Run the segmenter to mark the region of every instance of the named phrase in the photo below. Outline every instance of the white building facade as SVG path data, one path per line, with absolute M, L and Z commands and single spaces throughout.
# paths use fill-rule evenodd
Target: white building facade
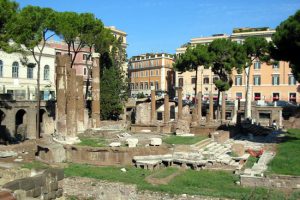
M 33 57 L 29 52 L 25 60 L 20 53 L 12 53 L 10 54 L 0 50 L 0 94 L 11 94 L 14 100 L 20 100 L 25 101 L 36 100 L 37 82 L 37 65 Z M 55 97 L 55 49 L 45 46 L 41 60 L 40 77 L 40 92 L 41 100 L 47 100 L 51 99 Z

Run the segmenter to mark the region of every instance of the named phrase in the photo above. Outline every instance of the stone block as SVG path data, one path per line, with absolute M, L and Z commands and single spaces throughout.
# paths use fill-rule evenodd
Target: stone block
M 33 189 L 32 196 L 33 197 L 35 198 L 40 196 L 41 194 L 41 187 L 36 187 L 38 188 Z
M 63 189 L 58 189 L 56 192 L 56 198 L 62 197 L 63 195 Z
M 211 135 L 213 140 L 218 143 L 222 144 L 227 141 L 230 137 L 230 135 L 229 131 L 215 131 L 217 132 L 213 132 Z
M 245 148 L 243 144 L 236 143 L 232 145 L 231 149 L 232 153 L 240 157 L 241 156 L 243 156 L 245 152 Z
M 111 147 L 120 147 L 121 145 L 121 143 L 119 142 L 113 142 L 108 145 Z
M 190 133 L 190 122 L 187 120 L 183 119 L 179 119 L 177 122 L 176 127 L 176 135 L 185 134 Z
M 155 146 L 160 146 L 162 143 L 162 139 L 160 138 L 151 138 L 150 141 L 150 145 Z
M 128 147 L 133 148 L 131 147 L 136 147 L 138 143 L 138 139 L 136 138 L 128 138 L 126 141 L 126 142 L 128 145 Z
M 58 188 L 58 182 L 56 181 L 49 183 L 49 187 L 50 191 L 56 191 Z
M 1 187 L 8 189 L 12 191 L 19 190 L 20 188 L 20 182 L 16 180 L 8 183 L 7 183 Z
M 34 179 L 26 178 L 24 179 L 19 180 L 20 182 L 20 189 L 27 191 L 27 190 L 31 190 L 35 188 L 35 184 L 33 180 Z

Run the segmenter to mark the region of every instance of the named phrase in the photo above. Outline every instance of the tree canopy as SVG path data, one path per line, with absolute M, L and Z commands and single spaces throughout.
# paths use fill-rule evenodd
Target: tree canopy
M 0 49 L 4 50 L 8 50 L 8 43 L 10 38 L 8 34 L 7 33 L 8 30 L 7 27 L 9 23 L 16 14 L 18 10 L 18 5 L 16 2 L 8 0 L 0 0 L 0 41 Z
M 219 91 L 225 91 L 229 90 L 232 85 L 232 79 L 230 75 L 232 74 L 232 70 L 235 68 L 238 72 L 242 70 L 245 64 L 245 52 L 242 46 L 243 45 L 237 44 L 237 43 L 227 39 L 216 39 L 209 45 L 208 50 L 210 54 L 211 58 L 211 67 L 214 74 L 219 76 L 219 79 L 214 82 Z
M 272 40 L 274 44 L 271 49 L 271 53 L 273 58 L 277 60 L 282 60 L 290 62 L 290 66 L 295 77 L 299 82 L 300 80 L 300 58 L 299 54 L 300 50 L 300 10 L 298 10 L 295 14 L 291 16 L 280 24 L 276 29 L 276 33 L 273 35 Z

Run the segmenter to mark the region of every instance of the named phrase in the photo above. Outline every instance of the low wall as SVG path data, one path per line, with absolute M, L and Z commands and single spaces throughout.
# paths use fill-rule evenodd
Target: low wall
M 142 132 L 144 130 L 150 130 L 152 132 L 158 132 L 159 130 L 160 129 L 156 126 L 152 126 L 138 125 L 131 125 L 130 130 L 131 132 L 136 133 Z
M 66 152 L 66 157 L 68 162 L 79 163 L 98 165 L 132 165 L 132 160 L 134 156 L 155 155 L 166 154 L 171 152 L 166 146 L 160 146 L 138 147 L 134 148 L 122 147 L 114 147 L 116 148 L 106 147 L 97 148 L 74 146 L 65 146 Z
M 35 140 L 27 140 L 18 144 L 4 145 L 0 145 L 0 151 L 14 151 L 20 153 L 24 152 L 28 152 L 28 154 L 34 155 L 37 149 L 36 142 Z
M 31 197 L 35 198 L 39 197 L 44 200 L 53 199 L 60 197 L 63 195 L 63 190 L 61 186 L 59 186 L 63 184 L 59 183 L 64 179 L 64 173 L 62 169 L 47 169 L 41 174 L 37 175 L 33 177 L 29 177 L 16 180 L 7 183 L 2 187 L 16 193 L 20 194 L 20 190 L 24 191 L 24 196 L 23 194 L 21 198 L 16 198 L 19 200 L 24 200 L 28 198 L 26 197 Z
M 191 127 L 190 130 L 191 133 L 199 136 L 209 136 L 210 134 L 210 133 L 214 132 L 219 128 L 217 127 Z
M 277 188 L 281 188 L 296 189 L 300 189 L 300 176 L 296 176 L 278 175 L 273 175 L 265 177 L 257 177 L 241 175 L 241 184 L 242 186 L 251 187 L 258 187 Z

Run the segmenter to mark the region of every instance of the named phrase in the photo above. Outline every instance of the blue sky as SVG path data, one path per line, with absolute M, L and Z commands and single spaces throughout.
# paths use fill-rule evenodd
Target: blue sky
M 119 29 L 125 31 L 128 35 L 127 39 L 128 45 L 127 52 L 129 57 L 143 53 L 154 52 L 160 52 L 175 53 L 175 49 L 187 42 L 194 37 L 207 36 L 218 33 L 225 33 L 230 34 L 233 28 L 240 27 L 269 27 L 274 28 L 289 16 L 295 13 L 300 7 L 300 0 L 61 0 L 15 0 L 23 7 L 30 4 L 45 7 L 50 7 L 58 11 L 90 12 L 103 21 L 106 26 L 115 26 Z

